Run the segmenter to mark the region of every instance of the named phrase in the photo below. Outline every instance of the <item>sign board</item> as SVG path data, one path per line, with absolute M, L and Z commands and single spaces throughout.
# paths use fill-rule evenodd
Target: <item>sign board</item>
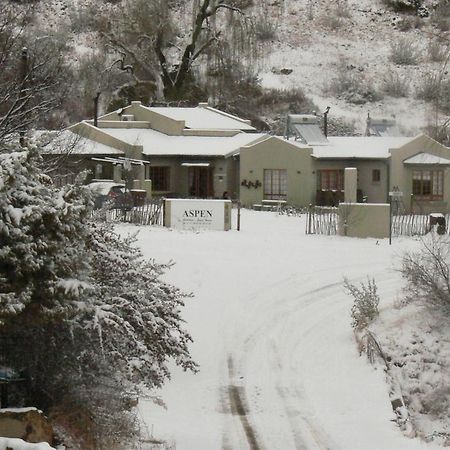
M 171 228 L 186 230 L 227 230 L 231 229 L 231 216 L 232 204 L 230 200 L 214 200 L 192 199 L 165 199 L 164 225 Z
M 389 194 L 390 197 L 401 197 L 403 196 L 403 192 L 399 191 L 390 191 Z

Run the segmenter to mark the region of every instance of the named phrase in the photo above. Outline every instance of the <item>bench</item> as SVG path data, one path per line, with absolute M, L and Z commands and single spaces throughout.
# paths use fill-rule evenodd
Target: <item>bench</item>
M 282 207 L 286 205 L 287 204 L 286 200 L 279 200 L 266 199 L 262 200 L 262 205 L 264 210 L 280 211 Z

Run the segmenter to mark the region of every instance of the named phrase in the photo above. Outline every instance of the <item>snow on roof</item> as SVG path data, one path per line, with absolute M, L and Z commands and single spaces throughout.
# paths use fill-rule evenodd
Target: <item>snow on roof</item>
M 445 158 L 440 157 L 429 153 L 422 152 L 415 155 L 404 160 L 404 164 L 414 164 L 437 165 L 450 165 L 450 160 Z
M 53 154 L 57 155 L 66 153 L 76 155 L 124 155 L 124 152 L 115 148 L 78 135 L 69 130 L 65 130 L 52 139 L 50 137 L 47 141 L 47 144 L 43 146 L 42 154 Z
M 239 148 L 249 144 L 266 136 L 265 134 L 253 133 L 238 133 L 232 137 L 190 136 L 170 136 L 151 129 L 132 129 L 102 128 L 103 132 L 107 133 L 116 138 L 133 145 L 143 145 L 143 154 L 148 156 L 155 155 L 160 155 L 173 156 L 177 155 L 194 156 L 229 156 L 239 151 Z
M 401 147 L 414 138 L 408 137 L 328 137 L 330 145 L 313 146 L 313 156 L 319 159 L 324 158 L 330 159 L 334 158 L 339 159 L 355 158 L 372 159 L 386 159 L 390 157 L 389 149 Z
M 227 130 L 234 130 L 253 131 L 257 130 L 244 120 L 237 117 L 209 107 L 148 107 L 142 106 L 142 107 L 175 120 L 181 120 L 185 121 L 185 127 L 193 129 L 204 129 Z

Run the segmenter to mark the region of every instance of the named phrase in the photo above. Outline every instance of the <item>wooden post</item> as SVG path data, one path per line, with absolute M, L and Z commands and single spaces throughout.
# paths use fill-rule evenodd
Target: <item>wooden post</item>
M 238 201 L 237 206 L 238 206 L 237 219 L 237 231 L 240 231 L 241 214 L 240 216 L 241 205 L 240 201 Z
M 312 212 L 312 204 L 309 204 L 308 213 L 307 230 L 307 234 L 311 234 L 311 230 Z
M 389 198 L 389 245 L 393 244 L 392 243 L 392 195 L 390 195 Z
M 1 408 L 6 408 L 9 406 L 8 401 L 8 384 L 6 383 L 1 383 L 0 386 L 0 404 Z

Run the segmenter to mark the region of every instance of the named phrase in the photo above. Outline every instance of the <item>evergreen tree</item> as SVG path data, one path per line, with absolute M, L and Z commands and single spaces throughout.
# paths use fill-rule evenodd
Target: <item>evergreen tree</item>
M 175 288 L 161 281 L 160 276 L 167 267 L 143 259 L 140 249 L 133 246 L 134 237 L 120 238 L 109 225 L 92 223 L 89 218 L 92 204 L 88 191 L 81 186 L 68 186 L 60 190 L 54 189 L 49 179 L 38 170 L 39 158 L 34 150 L 0 153 L 0 341 L 1 345 L 0 362 L 23 374 L 27 378 L 31 401 L 38 407 L 52 410 L 61 417 L 71 412 L 71 427 L 83 428 L 92 441 L 83 443 L 83 448 L 105 448 L 133 432 L 133 419 L 129 412 L 129 399 L 144 387 L 160 386 L 170 375 L 167 363 L 170 358 L 185 369 L 197 370 L 187 350 L 191 337 L 183 328 L 180 312 L 185 295 Z

